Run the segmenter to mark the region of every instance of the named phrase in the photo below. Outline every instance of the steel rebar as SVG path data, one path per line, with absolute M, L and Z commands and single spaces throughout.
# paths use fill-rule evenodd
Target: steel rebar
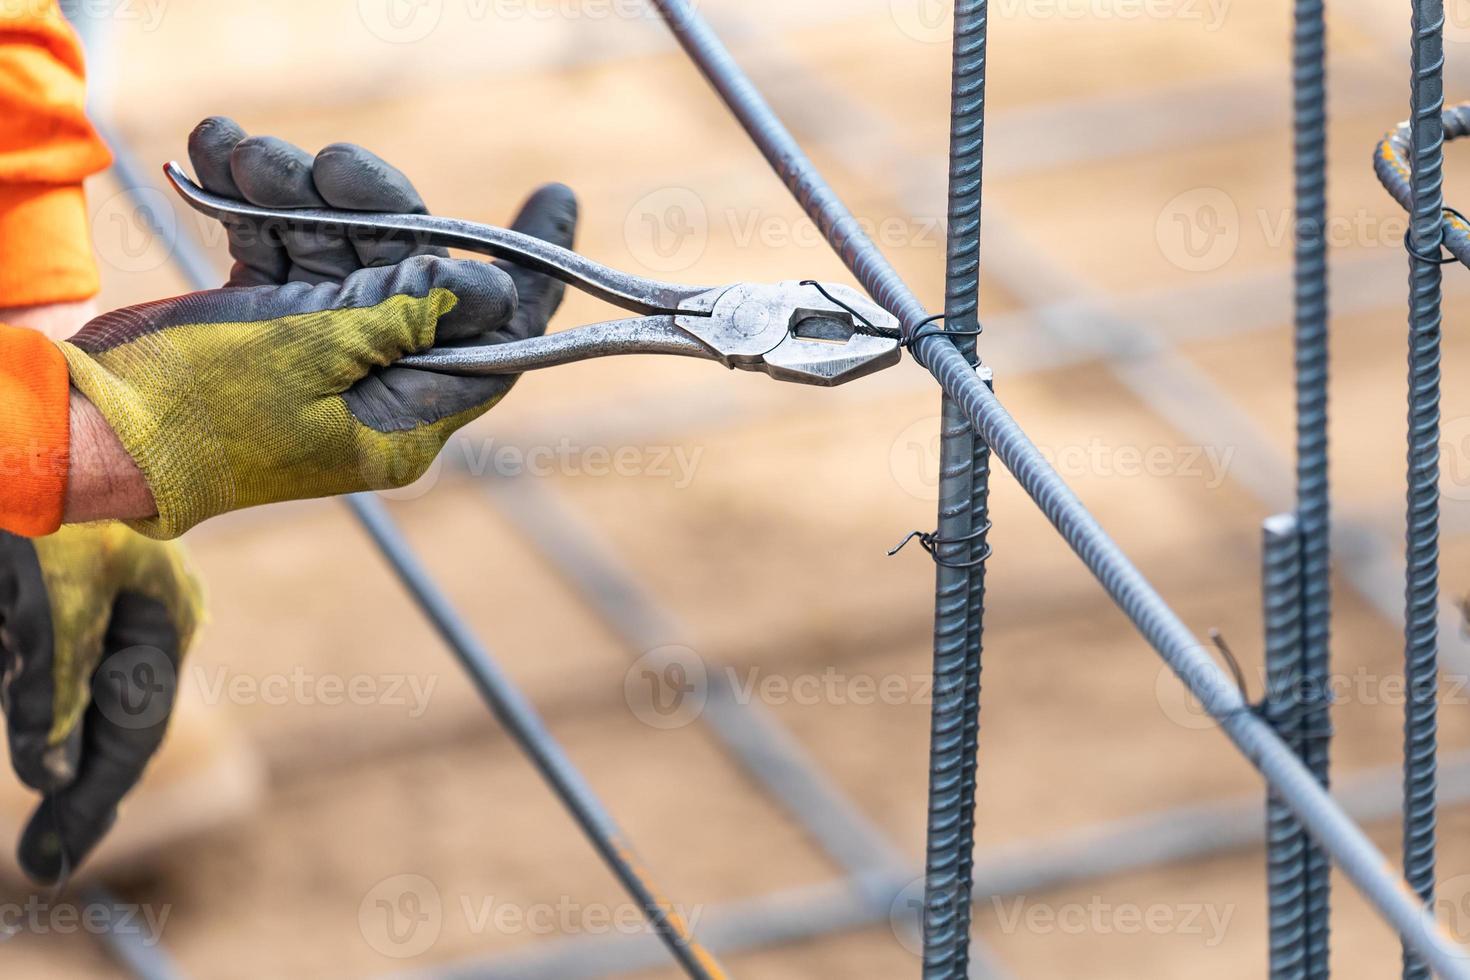
M 1329 786 L 1331 707 L 1326 694 L 1330 671 L 1330 507 L 1328 461 L 1328 300 L 1326 164 L 1326 54 L 1324 0 L 1295 0 L 1293 15 L 1293 153 L 1295 214 L 1294 231 L 1294 342 L 1296 401 L 1296 519 L 1301 539 L 1300 623 L 1303 688 L 1312 701 L 1297 723 L 1304 731 L 1298 751 L 1323 787 Z M 1330 975 L 1330 863 L 1318 845 L 1305 841 L 1305 976 L 1310 980 L 1323 980 Z
M 1443 238 L 1443 0 L 1412 0 L 1412 44 L 1409 268 L 1410 278 L 1405 616 L 1406 703 L 1404 729 L 1405 776 L 1403 850 L 1405 880 L 1426 907 L 1432 905 L 1435 881 L 1438 642 L 1439 406 L 1440 394 L 1441 270 L 1437 260 Z M 1403 955 L 1403 976 L 1409 980 L 1429 977 L 1429 965 L 1406 944 Z
M 1370 841 L 1346 816 L 1291 750 L 1247 707 L 1239 691 L 1180 619 L 1102 529 L 948 338 L 938 336 L 920 343 L 914 355 L 962 407 L 980 434 L 1120 607 L 1242 753 L 1257 768 L 1368 899 L 1411 946 L 1447 977 L 1470 978 L 1470 960 L 1425 910 L 1406 895 Z M 675 36 L 860 283 L 903 323 L 908 337 L 927 316 L 924 307 L 823 178 L 700 15 L 684 0 L 652 0 Z
M 1266 718 L 1294 752 L 1303 755 L 1304 735 L 1301 719 L 1305 678 L 1301 654 L 1303 645 L 1302 554 L 1304 539 L 1294 514 L 1280 514 L 1265 520 L 1262 538 L 1262 586 L 1265 632 Z M 1276 793 L 1267 790 L 1266 833 L 1270 977 L 1274 980 L 1303 980 L 1315 965 L 1308 962 L 1307 849 L 1310 844 L 1299 822 Z
M 924 910 L 922 915 L 923 975 L 930 980 L 960 980 L 968 970 L 980 687 L 983 574 L 982 566 L 988 487 L 988 455 L 983 443 L 975 439 L 971 423 L 953 400 L 942 394 L 933 662 Z M 946 330 L 967 331 L 977 329 L 980 216 L 984 106 L 986 0 L 963 0 L 955 5 L 953 32 L 945 323 Z M 977 362 L 975 338 L 966 336 L 958 346 L 972 365 Z

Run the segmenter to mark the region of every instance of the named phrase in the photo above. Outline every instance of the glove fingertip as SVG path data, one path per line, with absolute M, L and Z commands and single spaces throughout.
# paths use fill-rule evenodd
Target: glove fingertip
M 189 134 L 187 145 L 188 154 L 200 184 L 215 193 L 238 197 L 238 191 L 231 172 L 231 156 L 234 150 L 248 135 L 233 119 L 222 116 L 211 116 L 201 121 Z
M 511 276 L 494 264 L 468 259 L 446 259 L 423 257 L 412 261 L 432 262 L 431 282 L 446 289 L 456 297 L 456 305 L 440 317 L 436 339 L 440 343 L 492 333 L 510 323 L 517 312 L 517 289 Z
M 573 244 L 579 217 L 579 203 L 575 193 L 569 186 L 558 182 L 550 182 L 536 189 L 523 204 L 512 226 L 515 231 L 534 236 L 561 246 L 570 248 Z
M 409 178 L 398 169 L 367 149 L 352 143 L 333 143 L 322 149 L 313 160 L 313 177 L 317 191 L 333 207 L 351 210 L 380 211 L 399 213 L 427 213 L 427 208 Z

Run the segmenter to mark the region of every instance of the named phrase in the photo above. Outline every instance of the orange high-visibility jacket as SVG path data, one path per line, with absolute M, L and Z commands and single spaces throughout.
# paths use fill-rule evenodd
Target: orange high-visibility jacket
M 98 275 L 92 252 L 82 179 L 109 166 L 110 155 L 85 117 L 83 61 L 78 40 L 53 0 L 11 0 L 0 4 L 0 308 L 87 299 L 98 291 Z M 60 352 L 41 334 L 0 324 L 0 529 L 33 536 L 50 533 L 60 525 L 67 481 L 69 376 Z

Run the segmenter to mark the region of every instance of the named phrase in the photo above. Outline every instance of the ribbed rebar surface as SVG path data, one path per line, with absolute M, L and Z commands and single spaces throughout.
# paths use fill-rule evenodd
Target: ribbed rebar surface
M 1330 670 L 1330 583 L 1328 435 L 1328 282 L 1326 226 L 1326 101 L 1324 0 L 1295 0 L 1293 46 L 1294 179 L 1295 203 L 1294 320 L 1297 435 L 1297 519 L 1301 541 L 1301 668 L 1313 708 L 1299 717 L 1305 736 L 1296 747 L 1322 785 L 1329 786 L 1330 705 L 1326 696 Z M 1330 974 L 1330 862 L 1318 846 L 1308 843 L 1305 858 L 1306 918 L 1306 978 L 1324 980 Z
M 982 540 L 972 534 L 985 526 L 988 489 L 988 450 L 974 438 L 970 421 L 947 395 L 942 403 L 934 646 L 934 698 L 932 706 L 922 973 L 929 980 L 963 980 L 968 971 L 980 687 L 983 569 L 967 566 L 981 555 Z M 977 325 L 981 180 L 984 113 L 985 0 L 961 0 L 954 12 L 945 328 L 968 331 Z M 976 361 L 974 338 L 963 338 L 962 349 L 972 364 Z
M 1292 751 L 1301 754 L 1303 743 L 1300 712 L 1303 691 L 1302 566 L 1303 539 L 1295 515 L 1283 514 L 1267 519 L 1263 528 L 1262 577 L 1267 695 L 1265 705 L 1267 719 Z M 1266 829 L 1270 976 L 1273 980 L 1303 980 L 1309 975 L 1307 913 L 1307 850 L 1310 843 L 1300 823 L 1274 790 L 1267 795 Z
M 1470 980 L 1470 960 L 1426 911 L 1407 896 L 1375 847 L 1267 724 L 1249 710 L 1240 692 L 1186 626 L 1098 524 L 948 337 L 917 344 L 915 355 L 962 408 L 978 432 L 1112 598 L 1247 759 L 1264 777 L 1383 917 L 1447 979 Z M 874 299 L 900 319 L 909 335 L 927 315 L 922 305 L 828 185 L 701 16 L 684 0 L 652 0 L 679 42 L 852 273 Z
M 1434 895 L 1436 828 L 1437 654 L 1439 475 L 1438 465 L 1441 317 L 1441 271 L 1438 264 L 1418 256 L 1437 257 L 1442 243 L 1443 59 L 1443 0 L 1414 0 L 1412 23 L 1411 139 L 1410 296 L 1406 554 L 1405 668 L 1407 687 L 1405 719 L 1404 872 L 1408 884 L 1427 906 Z M 1414 980 L 1430 977 L 1428 965 L 1406 946 L 1403 975 Z

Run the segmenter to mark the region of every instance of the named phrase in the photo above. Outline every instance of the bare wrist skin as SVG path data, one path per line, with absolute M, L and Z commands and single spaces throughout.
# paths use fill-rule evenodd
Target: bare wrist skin
M 0 321 L 9 325 L 38 331 L 54 341 L 67 340 L 98 314 L 97 305 L 94 299 L 16 307 L 0 307 Z
M 157 514 L 155 501 L 142 473 L 96 407 L 79 392 L 72 388 L 70 395 L 70 456 L 68 482 L 64 505 L 64 522 L 81 523 L 102 520 L 125 520 L 151 518 Z

